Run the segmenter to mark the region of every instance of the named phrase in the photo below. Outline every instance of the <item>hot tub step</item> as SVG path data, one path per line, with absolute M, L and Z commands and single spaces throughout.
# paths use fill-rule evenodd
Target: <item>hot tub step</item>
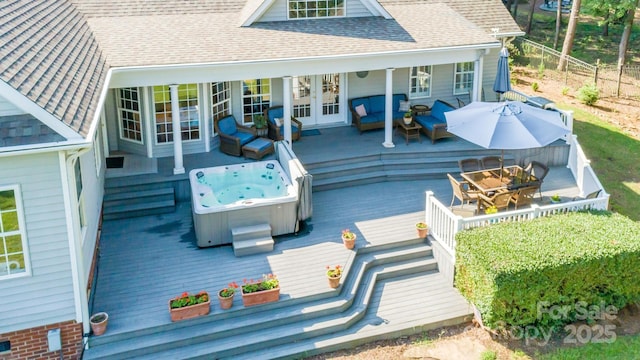
M 263 223 L 261 224 L 251 225 L 247 226 L 235 227 L 231 229 L 233 242 L 253 239 L 262 238 L 270 238 L 272 229 L 269 223 Z
M 250 239 L 238 241 L 233 240 L 234 255 L 238 257 L 260 253 L 273 251 L 274 245 L 274 240 L 270 237 L 262 238 Z

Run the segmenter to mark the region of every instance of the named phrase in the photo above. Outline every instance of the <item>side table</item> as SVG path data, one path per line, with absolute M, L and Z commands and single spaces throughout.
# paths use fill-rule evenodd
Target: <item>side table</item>
M 429 106 L 420 104 L 416 104 L 411 107 L 412 111 L 414 114 L 415 115 L 428 115 L 428 114 L 430 111 L 431 110 Z

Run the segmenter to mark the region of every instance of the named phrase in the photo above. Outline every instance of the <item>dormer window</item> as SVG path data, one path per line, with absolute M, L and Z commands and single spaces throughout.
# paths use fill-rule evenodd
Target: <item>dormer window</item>
M 343 17 L 345 14 L 345 5 L 344 0 L 325 0 L 321 1 L 317 0 L 289 0 L 289 18 L 292 19 L 315 18 L 338 17 Z

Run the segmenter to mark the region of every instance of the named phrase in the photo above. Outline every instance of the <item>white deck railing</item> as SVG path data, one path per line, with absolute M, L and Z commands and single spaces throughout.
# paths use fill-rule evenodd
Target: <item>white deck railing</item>
M 524 221 L 543 216 L 587 209 L 595 209 L 604 210 L 608 209 L 609 195 L 604 190 L 602 186 L 580 146 L 574 134 L 569 136 L 571 148 L 567 165 L 571 170 L 582 197 L 601 189 L 599 196 L 593 199 L 581 199 L 557 204 L 541 205 L 533 204 L 530 208 L 496 213 L 489 215 L 481 215 L 464 218 L 455 214 L 446 206 L 436 199 L 432 191 L 426 191 L 426 199 L 425 220 L 430 229 L 430 234 L 451 256 L 451 260 L 455 262 L 455 250 L 456 246 L 455 237 L 456 233 L 462 230 L 489 225 L 496 222 L 511 221 Z

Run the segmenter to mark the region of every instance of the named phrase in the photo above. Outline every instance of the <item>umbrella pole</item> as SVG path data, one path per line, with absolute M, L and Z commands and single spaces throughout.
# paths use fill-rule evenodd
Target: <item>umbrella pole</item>
M 500 182 L 502 183 L 503 178 L 504 166 L 504 151 L 502 148 L 501 152 L 500 167 Z

